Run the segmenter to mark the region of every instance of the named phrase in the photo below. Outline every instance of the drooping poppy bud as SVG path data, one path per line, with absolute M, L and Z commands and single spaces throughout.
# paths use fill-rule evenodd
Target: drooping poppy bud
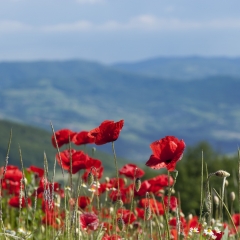
M 151 209 L 148 205 L 146 208 L 146 220 L 149 220 L 151 216 Z
M 140 178 L 136 178 L 135 183 L 135 188 L 137 192 L 140 190 L 141 186 L 141 182 Z
M 120 230 L 121 232 L 124 228 L 124 221 L 121 217 L 117 219 L 117 223 Z
M 88 174 L 87 178 L 87 182 L 90 187 L 93 183 L 94 181 L 94 176 L 92 172 L 90 171 Z

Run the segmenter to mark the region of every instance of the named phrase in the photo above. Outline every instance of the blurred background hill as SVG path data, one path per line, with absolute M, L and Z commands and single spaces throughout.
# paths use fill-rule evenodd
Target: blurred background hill
M 124 64 L 125 68 L 81 60 L 63 61 L 17 62 L 0 62 L 0 77 L 1 81 L 0 98 L 0 117 L 42 128 L 50 132 L 50 120 L 57 130 L 63 128 L 68 128 L 76 131 L 89 130 L 97 126 L 105 119 L 119 120 L 124 118 L 125 124 L 116 146 L 119 156 L 141 162 L 145 162 L 151 152 L 149 147 L 150 143 L 167 135 L 172 135 L 185 140 L 186 144 L 191 146 L 201 141 L 208 141 L 218 152 L 226 154 L 233 154 L 240 143 L 240 68 L 237 68 L 239 59 L 210 59 L 194 58 L 193 64 L 190 59 L 173 58 L 167 59 L 164 64 L 159 63 L 159 59 L 146 61 L 146 66 L 142 61 L 140 69 L 146 69 L 150 72 L 148 61 L 152 62 L 151 66 L 164 66 L 165 72 L 162 76 L 156 76 L 155 71 L 157 67 L 149 74 L 134 70 L 130 71 L 132 64 Z M 187 75 L 181 74 L 184 70 L 197 68 L 204 78 L 193 78 L 197 74 Z M 111 149 L 107 146 L 99 146 L 101 150 L 111 153 Z M 186 78 L 181 81 L 173 77 L 178 75 Z M 215 70 L 213 75 L 209 69 Z M 227 67 L 222 67 L 224 61 Z

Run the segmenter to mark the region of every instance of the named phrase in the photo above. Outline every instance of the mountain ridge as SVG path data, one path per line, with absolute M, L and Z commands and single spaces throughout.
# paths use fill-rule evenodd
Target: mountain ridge
M 69 128 L 75 131 L 89 130 L 97 126 L 106 119 L 116 120 L 125 119 L 125 125 L 116 144 L 116 149 L 120 156 L 143 162 L 147 160 L 151 152 L 149 147 L 150 143 L 167 135 L 172 135 L 185 140 L 189 146 L 205 139 L 216 148 L 224 153 L 234 153 L 240 141 L 240 97 L 239 93 L 240 85 L 240 77 L 228 76 L 213 76 L 182 81 L 157 77 L 149 77 L 144 74 L 129 72 L 93 62 L 72 60 L 72 61 L 41 62 L 7 63 L 0 63 L 0 79 L 1 83 L 0 96 L 0 118 L 10 119 L 28 124 L 50 129 L 50 120 L 57 130 L 63 128 Z M 100 146 L 103 151 L 111 152 L 111 148 L 107 146 Z

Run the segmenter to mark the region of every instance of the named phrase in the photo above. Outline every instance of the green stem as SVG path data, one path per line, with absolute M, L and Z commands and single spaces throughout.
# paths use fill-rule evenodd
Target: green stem
M 112 148 L 114 157 L 116 172 L 117 181 L 118 187 L 118 194 L 120 190 L 119 183 L 119 176 L 117 163 L 117 159 L 115 150 L 114 146 L 114 142 L 112 142 Z
M 165 204 L 164 203 L 163 199 L 161 199 L 162 201 L 164 213 L 164 217 L 166 222 L 167 233 L 167 237 L 169 237 L 166 239 L 170 240 L 171 239 L 170 236 L 170 232 L 168 218 L 166 212 Z
M 228 215 L 235 230 L 239 237 L 240 239 L 240 234 L 237 229 L 232 218 L 230 213 L 227 207 L 223 201 L 223 200 L 216 190 L 213 188 L 214 191 L 221 201 L 223 205 L 224 206 L 226 211 Z
M 203 204 L 203 188 L 204 184 L 203 175 L 204 166 L 203 155 L 203 150 L 202 152 L 202 160 L 201 175 L 201 182 L 200 197 L 200 216 L 199 221 L 201 224 L 202 220 Z
M 114 142 L 112 142 L 112 149 L 114 157 L 116 171 L 116 175 L 118 188 L 118 195 L 120 191 L 119 180 L 119 176 L 117 163 L 117 159 L 115 150 L 114 146 Z M 114 219 L 115 229 L 115 234 L 117 234 L 117 221 L 116 223 L 117 219 L 117 215 L 116 210 L 115 208 L 115 215 L 114 217 L 115 221 Z M 113 227 L 114 229 L 114 226 Z

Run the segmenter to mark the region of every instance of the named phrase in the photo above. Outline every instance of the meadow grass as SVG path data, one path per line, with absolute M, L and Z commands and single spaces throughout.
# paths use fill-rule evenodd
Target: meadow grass
M 174 239 L 178 240 L 183 239 L 240 239 L 240 214 L 235 212 L 240 212 L 240 152 L 238 148 L 238 162 L 236 166 L 238 170 L 238 194 L 232 193 L 232 199 L 231 203 L 227 202 L 225 191 L 226 179 L 231 177 L 229 173 L 218 168 L 214 173 L 208 173 L 207 165 L 202 155 L 201 186 L 195 186 L 201 188 L 201 196 L 199 200 L 200 212 L 199 216 L 185 215 L 181 210 L 181 205 L 186 203 L 181 203 L 181 194 L 174 187 L 177 180 L 178 171 L 168 171 L 167 175 L 161 174 L 154 178 L 143 181 L 137 176 L 138 167 L 134 168 L 133 179 L 119 174 L 117 158 L 114 145 L 112 141 L 113 159 L 112 164 L 116 171 L 116 177 L 101 179 L 97 168 L 93 166 L 88 171 L 87 178 L 83 178 L 86 170 L 81 170 L 77 173 L 73 173 L 74 162 L 70 153 L 70 170 L 66 172 L 63 168 L 62 158 L 53 126 L 51 123 L 54 138 L 57 146 L 56 153 L 60 160 L 60 165 L 56 156 L 52 172 L 49 168 L 47 156 L 43 152 L 43 169 L 32 166 L 24 166 L 20 144 L 19 149 L 20 169 L 16 166 L 12 166 L 9 162 L 9 153 L 11 149 L 12 130 L 10 131 L 9 142 L 6 152 L 6 158 L 0 172 L 1 181 L 0 190 L 0 239 L 36 240 L 40 239 L 77 240 L 108 240 L 127 239 L 131 240 L 140 239 Z M 219 192 L 211 184 L 211 180 L 214 176 L 223 179 L 222 187 Z M 56 180 L 56 169 L 59 165 L 61 169 L 61 186 Z M 237 200 L 239 209 L 233 209 L 233 202 Z M 66 147 L 71 153 L 72 147 L 70 142 Z M 188 200 L 191 201 L 191 195 Z

